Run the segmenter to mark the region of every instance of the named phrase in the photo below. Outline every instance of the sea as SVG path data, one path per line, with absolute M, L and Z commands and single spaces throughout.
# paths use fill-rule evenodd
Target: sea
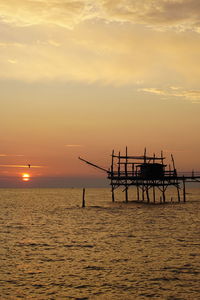
M 136 192 L 133 188 L 129 192 L 129 203 L 124 202 L 124 193 L 121 189 L 116 191 L 116 202 L 111 202 L 111 192 L 109 188 L 87 188 L 85 196 L 85 207 L 82 209 L 82 189 L 70 188 L 56 189 L 0 189 L 0 299 L 35 299 L 39 300 L 54 299 L 112 299 L 116 300 L 137 299 L 166 299 L 170 300 L 187 299 L 200 299 L 200 188 L 187 188 L 187 202 L 177 202 L 176 191 L 171 191 L 167 203 L 163 204 L 157 198 L 157 204 L 149 204 L 133 201 L 136 197 Z

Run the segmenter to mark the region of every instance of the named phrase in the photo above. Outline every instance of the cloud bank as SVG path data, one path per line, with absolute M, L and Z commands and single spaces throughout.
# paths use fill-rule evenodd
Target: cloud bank
M 163 88 L 144 88 L 139 90 L 147 93 L 169 97 L 179 97 L 184 98 L 187 100 L 189 100 L 194 103 L 200 103 L 200 90 L 187 90 L 183 88 L 179 87 L 175 87 L 171 86 L 173 87 Z
M 99 19 L 104 20 L 107 22 L 127 22 L 135 24 L 143 24 L 162 27 L 171 26 L 179 27 L 180 29 L 189 28 L 199 31 L 200 25 L 200 4 L 199 0 L 144 0 L 143 1 L 139 0 L 85 0 L 33 0 L 29 1 L 25 0 L 1 0 L 0 7 L 1 20 L 21 26 L 44 24 L 52 24 L 69 28 L 71 28 L 77 24 L 89 19 Z
M 157 87 L 154 93 L 159 93 L 163 95 L 162 86 L 187 86 L 186 91 L 197 91 L 199 84 L 200 70 L 197 63 L 200 59 L 200 0 L 118 0 L 48 0 L 0 0 L 0 21 L 1 25 L 0 46 L 0 79 L 31 81 L 58 80 L 65 81 L 79 81 L 88 83 L 99 82 L 105 84 L 115 84 L 119 85 L 128 84 L 138 85 L 142 88 Z M 182 93 L 182 98 L 191 98 L 198 97 L 192 93 Z

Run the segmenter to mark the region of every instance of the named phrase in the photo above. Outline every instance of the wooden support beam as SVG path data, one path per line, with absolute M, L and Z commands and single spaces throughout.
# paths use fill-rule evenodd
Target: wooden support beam
M 183 180 L 183 201 L 186 202 L 186 196 L 185 183 L 185 177 Z
M 132 164 L 132 176 L 134 176 L 134 164 Z
M 146 186 L 146 190 L 147 202 L 150 203 L 149 191 L 148 186 Z
M 125 170 L 125 176 L 127 179 L 128 173 L 128 168 L 127 170 L 128 165 L 127 167 L 128 160 L 127 155 L 128 157 L 128 150 L 126 145 L 126 155 L 125 153 L 126 157 Z M 127 180 L 126 178 L 126 182 L 125 197 L 125 201 L 128 202 L 128 191 Z
M 114 186 L 112 184 L 112 202 L 115 202 L 115 197 L 114 190 Z
M 114 149 L 112 152 L 111 168 L 111 180 L 112 194 L 112 202 L 115 202 L 114 190 L 113 181 L 113 173 L 114 159 Z
M 163 186 L 162 194 L 163 198 L 163 202 L 165 203 L 166 199 L 165 194 L 165 190 Z
M 142 185 L 142 201 L 144 202 L 145 199 L 144 194 L 144 185 Z
M 113 173 L 114 159 L 114 149 L 112 152 L 111 168 L 111 174 L 113 177 Z
M 126 186 L 125 193 L 125 200 L 127 204 L 128 201 L 128 186 Z
M 163 201 L 165 204 L 166 199 L 165 194 L 165 184 L 163 179 L 163 183 L 162 181 L 163 184 L 162 189 L 162 195 Z M 161 151 L 162 164 L 164 167 L 163 155 L 163 151 Z
M 128 154 L 127 145 L 126 148 L 126 155 L 125 168 L 125 175 L 127 178 L 128 169 L 127 168 L 128 160 L 127 156 Z
M 180 193 L 178 183 L 177 186 L 177 192 L 178 198 L 178 202 L 180 202 Z
M 120 160 L 120 152 L 119 152 L 118 165 L 118 176 L 120 176 L 120 163 L 121 165 Z
M 146 154 L 146 148 L 145 146 L 144 153 L 144 162 L 145 164 L 147 159 Z
M 140 201 L 140 195 L 139 190 L 139 186 L 137 184 L 137 201 Z
M 177 176 L 177 173 L 174 159 L 173 155 L 171 153 L 171 157 L 173 166 L 173 170 L 174 176 Z
M 85 188 L 83 188 L 82 199 L 82 208 L 86 207 L 85 206 Z
M 156 201 L 155 188 L 155 186 L 153 186 L 153 200 L 154 204 Z

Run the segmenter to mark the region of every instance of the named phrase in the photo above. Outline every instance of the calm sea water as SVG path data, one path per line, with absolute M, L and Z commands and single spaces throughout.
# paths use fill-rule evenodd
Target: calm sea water
M 116 203 L 111 203 L 110 189 L 86 189 L 86 208 L 81 208 L 82 190 L 76 189 L 0 189 L 0 299 L 146 299 L 200 299 L 200 190 L 189 190 L 187 203 L 169 203 L 165 205 L 148 205 L 137 203 L 123 203 L 124 193 L 118 191 Z M 136 193 L 132 189 L 132 199 Z

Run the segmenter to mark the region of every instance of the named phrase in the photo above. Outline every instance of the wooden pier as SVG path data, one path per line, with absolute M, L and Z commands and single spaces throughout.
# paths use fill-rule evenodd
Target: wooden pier
M 147 156 L 146 147 L 142 156 L 136 156 L 128 155 L 127 146 L 124 155 L 120 153 L 116 154 L 113 149 L 111 156 L 111 165 L 109 169 L 106 169 L 92 163 L 84 159 L 79 157 L 79 159 L 90 165 L 107 173 L 107 177 L 110 181 L 113 203 L 115 200 L 115 190 L 120 187 L 122 187 L 125 194 L 125 202 L 129 202 L 129 188 L 135 186 L 137 193 L 135 201 L 150 203 L 154 203 L 158 202 L 157 192 L 160 195 L 159 202 L 163 203 L 167 202 L 166 193 L 168 187 L 175 187 L 178 202 L 186 202 L 186 182 L 200 182 L 200 173 L 189 172 L 181 173 L 177 172 L 173 155 L 171 155 L 171 164 L 166 165 L 162 150 L 160 156 L 153 155 L 151 156 Z M 171 197 L 169 201 L 173 201 Z

